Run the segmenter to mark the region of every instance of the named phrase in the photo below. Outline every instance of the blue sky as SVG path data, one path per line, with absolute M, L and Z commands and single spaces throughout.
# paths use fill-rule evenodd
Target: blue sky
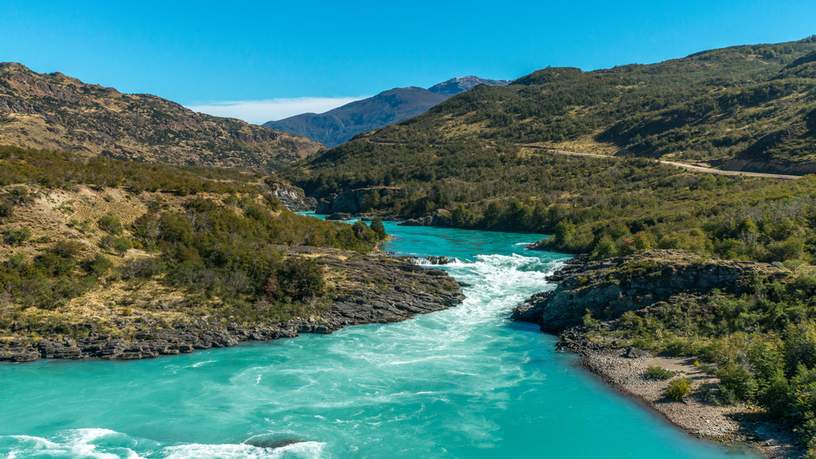
M 60 1 L 0 0 L 0 61 L 19 61 L 38 71 L 58 71 L 125 91 L 151 93 L 183 103 L 256 121 L 304 110 L 319 111 L 355 98 L 400 86 L 428 86 L 453 76 L 474 74 L 484 77 L 514 79 L 541 67 L 566 65 L 592 69 L 633 62 L 648 63 L 711 48 L 737 44 L 794 40 L 816 33 L 816 1 L 793 0 L 577 1 L 444 1 L 234 1 Z

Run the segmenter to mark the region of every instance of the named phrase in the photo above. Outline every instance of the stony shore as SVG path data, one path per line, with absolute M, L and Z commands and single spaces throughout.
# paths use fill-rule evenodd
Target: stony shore
M 788 275 L 784 267 L 770 264 L 707 259 L 680 251 L 660 250 L 598 261 L 578 256 L 549 278 L 558 284 L 557 289 L 534 295 L 514 309 L 512 319 L 539 324 L 542 331 L 559 335 L 558 349 L 578 353 L 584 367 L 621 392 L 642 402 L 691 435 L 740 447 L 750 447 L 771 458 L 802 458 L 803 452 L 791 432 L 763 419 L 761 409 L 744 404 L 719 405 L 706 402 L 696 389 L 711 387 L 720 382 L 691 359 L 653 355 L 618 340 L 613 332 L 615 321 L 628 311 L 641 311 L 659 304 L 679 304 L 686 298 L 706 295 L 713 291 L 739 294 L 754 277 L 776 278 Z M 663 393 L 671 380 L 682 375 L 692 382 L 692 395 L 682 402 L 667 400 Z M 653 380 L 644 376 L 646 369 L 653 366 L 669 370 L 675 375 L 665 380 Z M 590 331 L 584 324 L 586 313 L 596 323 Z
M 681 402 L 669 401 L 663 394 L 670 380 L 653 380 L 643 377 L 647 368 L 655 366 L 670 370 L 677 376 L 683 376 L 691 380 L 695 389 L 708 384 L 714 384 L 718 381 L 694 365 L 691 359 L 656 356 L 628 349 L 604 349 L 583 345 L 576 341 L 566 342 L 562 340 L 559 345 L 560 349 L 577 353 L 584 367 L 620 392 L 635 399 L 660 414 L 668 421 L 695 437 L 727 444 L 739 449 L 750 448 L 771 459 L 796 458 L 803 457 L 803 451 L 796 446 L 796 440 L 790 432 L 762 419 L 760 411 L 755 407 L 744 405 L 717 406 L 707 403 L 695 395 Z
M 123 360 L 148 358 L 191 352 L 198 349 L 232 346 L 245 341 L 263 341 L 294 337 L 301 333 L 330 333 L 347 326 L 374 323 L 387 323 L 405 320 L 417 315 L 441 310 L 457 305 L 463 298 L 460 286 L 443 271 L 417 266 L 413 260 L 390 257 L 381 254 L 359 255 L 336 251 L 303 249 L 303 256 L 315 257 L 324 270 L 337 277 L 329 302 L 310 315 L 281 322 L 257 321 L 231 322 L 205 317 L 188 317 L 170 324 L 147 317 L 127 317 L 116 320 L 118 328 L 137 330 L 125 336 L 99 331 L 79 339 L 54 334 L 35 341 L 30 339 L 13 339 L 0 342 L 0 361 L 27 362 L 42 359 L 85 359 L 94 358 Z

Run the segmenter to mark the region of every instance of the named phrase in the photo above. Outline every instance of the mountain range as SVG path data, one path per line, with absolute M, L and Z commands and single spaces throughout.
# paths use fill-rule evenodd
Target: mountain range
M 163 162 L 184 165 L 254 168 L 265 169 L 304 158 L 321 149 L 319 144 L 306 138 L 265 128 L 234 119 L 222 118 L 194 112 L 176 103 L 151 95 L 122 93 L 114 89 L 86 83 L 59 73 L 40 74 L 18 63 L 0 63 L 0 144 L 64 151 L 89 156 L 103 155 L 116 158 Z
M 267 122 L 264 126 L 293 134 L 305 136 L 329 147 L 336 146 L 362 133 L 388 125 L 401 122 L 419 115 L 451 97 L 469 90 L 479 85 L 502 86 L 509 84 L 507 80 L 492 80 L 471 76 L 451 79 L 427 88 L 413 87 L 396 88 L 384 91 L 372 97 L 353 102 L 321 114 L 305 113 L 280 120 Z

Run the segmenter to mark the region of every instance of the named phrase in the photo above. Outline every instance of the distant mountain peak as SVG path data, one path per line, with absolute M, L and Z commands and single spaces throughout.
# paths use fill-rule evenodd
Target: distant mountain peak
M 437 84 L 427 89 L 430 91 L 439 94 L 455 95 L 469 90 L 481 84 L 492 86 L 505 86 L 511 82 L 507 80 L 499 80 L 485 79 L 475 76 L 470 75 L 466 76 L 456 77 Z
M 434 106 L 457 94 L 467 91 L 481 84 L 496 86 L 508 85 L 509 81 L 484 79 L 474 76 L 463 76 L 444 81 L 427 89 L 414 86 L 388 89 L 374 96 L 353 102 L 321 114 L 305 113 L 281 120 L 266 122 L 264 126 L 294 134 L 305 136 L 331 147 L 341 144 L 359 134 L 404 121 L 422 114 Z

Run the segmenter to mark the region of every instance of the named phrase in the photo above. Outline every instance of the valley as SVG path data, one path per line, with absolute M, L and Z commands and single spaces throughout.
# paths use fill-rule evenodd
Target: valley
M 466 77 L 423 88 L 397 88 L 322 114 L 305 114 L 263 126 L 201 114 L 158 96 L 125 93 L 56 73 L 37 73 L 18 63 L 0 63 L 0 370 L 0 386 L 14 392 L 0 421 L 0 452 L 15 458 L 42 452 L 59 457 L 497 457 L 529 454 L 529 437 L 543 435 L 553 456 L 701 457 L 813 457 L 816 448 L 816 38 L 715 49 L 652 64 L 628 64 L 588 71 L 570 67 L 546 67 L 509 82 Z M 660 413 L 695 439 L 594 380 L 580 365 Z

